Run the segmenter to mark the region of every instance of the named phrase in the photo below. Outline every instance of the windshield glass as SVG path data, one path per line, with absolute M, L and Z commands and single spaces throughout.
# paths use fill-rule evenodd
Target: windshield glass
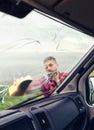
M 94 43 L 94 42 L 93 38 L 66 26 L 55 21 L 34 11 L 32 11 L 29 15 L 22 19 L 15 18 L 15 17 L 0 13 L 0 68 L 0 110 L 3 110 L 15 105 L 31 97 L 35 96 L 39 94 L 44 94 L 40 97 L 42 98 L 46 97 L 52 94 L 55 89 L 61 84 L 68 75 L 72 69 L 78 62 L 82 57 L 91 47 Z

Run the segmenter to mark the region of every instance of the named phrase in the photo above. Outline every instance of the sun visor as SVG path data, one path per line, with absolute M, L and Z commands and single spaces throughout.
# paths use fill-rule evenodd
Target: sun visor
M 22 1 L 18 0 L 6 0 L 8 1 L 4 0 L 0 0 L 0 11 L 5 13 L 8 14 L 9 14 L 16 17 L 20 18 L 24 18 L 29 12 L 33 10 L 33 7 Z
M 94 9 L 94 0 L 65 0 L 22 0 L 32 6 L 38 10 L 53 17 L 57 18 L 71 26 L 77 29 L 82 32 L 94 37 L 94 13 L 93 15 Z

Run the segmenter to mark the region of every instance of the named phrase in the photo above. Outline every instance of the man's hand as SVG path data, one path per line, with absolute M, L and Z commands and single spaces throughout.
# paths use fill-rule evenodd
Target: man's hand
M 32 81 L 32 77 L 31 76 L 27 76 L 25 77 L 21 77 L 21 78 L 16 80 L 9 88 L 9 95 L 12 96 L 20 96 L 24 94 L 28 86 Z

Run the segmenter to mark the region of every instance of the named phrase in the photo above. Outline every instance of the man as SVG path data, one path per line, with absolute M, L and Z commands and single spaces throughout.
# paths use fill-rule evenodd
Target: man
M 22 85 L 20 85 L 20 87 L 16 89 L 16 91 L 9 95 L 12 96 L 17 96 L 21 94 L 32 93 L 34 91 L 39 91 L 39 90 L 43 92 L 44 96 L 46 97 L 52 94 L 52 93 L 64 80 L 68 75 L 68 73 L 63 73 L 65 72 L 60 73 L 58 69 L 59 66 L 55 58 L 51 56 L 47 57 L 44 61 L 45 69 L 47 73 L 47 78 L 48 76 L 47 80 L 45 77 L 40 78 L 37 82 L 31 82 L 30 84 L 30 81 L 26 89 L 23 89 L 24 86 Z
M 48 79 L 45 83 L 44 81 L 44 83 L 41 87 L 41 91 L 43 92 L 45 96 L 49 96 L 51 93 L 52 95 L 52 93 L 64 80 L 68 75 L 68 73 L 63 73 L 65 72 L 60 73 L 58 69 L 59 66 L 55 58 L 50 56 L 51 57 L 47 57 L 44 61 L 45 69 L 47 73 Z

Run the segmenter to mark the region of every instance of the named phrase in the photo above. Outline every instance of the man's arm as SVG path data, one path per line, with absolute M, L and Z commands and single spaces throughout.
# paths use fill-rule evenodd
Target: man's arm
M 17 81 L 13 83 L 14 84 L 10 86 L 9 89 L 9 95 L 12 96 L 20 96 L 24 95 L 26 90 L 28 86 L 32 81 L 33 80 L 26 80 L 21 82 L 17 80 Z
M 42 84 L 45 80 L 45 78 L 44 77 L 40 78 L 38 81 L 34 82 L 31 82 L 33 81 L 29 79 L 24 81 L 19 79 L 15 82 L 14 82 L 12 86 L 9 87 L 9 95 L 12 96 L 21 96 L 25 94 L 28 94 L 36 92 L 41 91 L 41 88 L 40 88 Z

